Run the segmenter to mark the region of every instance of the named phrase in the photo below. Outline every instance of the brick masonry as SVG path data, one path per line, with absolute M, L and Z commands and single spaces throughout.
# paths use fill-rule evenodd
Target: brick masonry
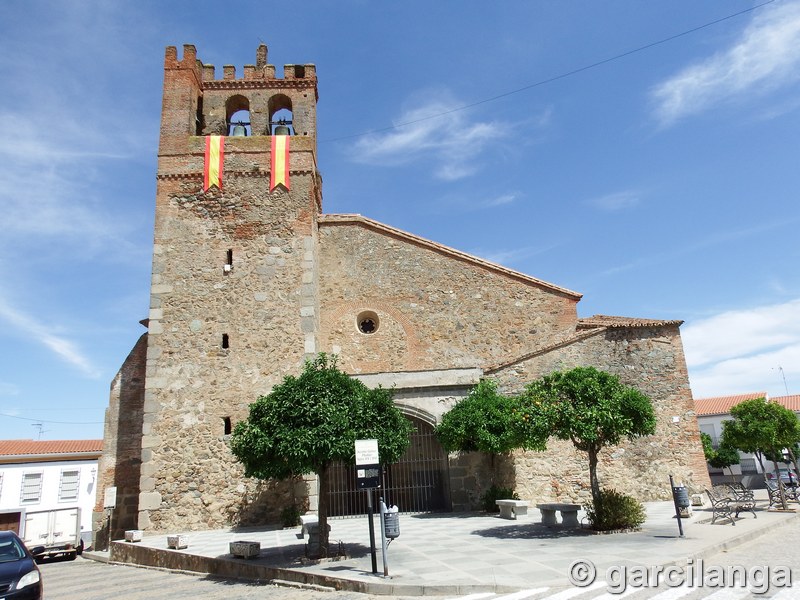
M 338 354 L 341 367 L 356 376 L 397 382 L 397 401 L 405 411 L 433 423 L 483 375 L 496 377 L 505 391 L 514 392 L 544 373 L 577 365 L 592 365 L 614 372 L 652 397 L 659 417 L 658 434 L 603 453 L 600 474 L 604 481 L 646 499 L 666 497 L 669 473 L 697 488 L 707 483 L 677 322 L 576 317 L 580 294 L 485 261 L 357 215 L 322 215 L 321 179 L 316 165 L 316 71 L 313 65 L 286 65 L 279 79 L 263 45 L 241 74 L 226 65 L 219 80 L 213 66 L 198 62 L 194 46 L 185 46 L 180 60 L 175 48 L 167 48 L 156 198 L 156 212 L 148 334 L 139 341 L 112 384 L 99 491 L 115 482 L 124 489 L 115 527 L 173 531 L 276 521 L 281 510 L 294 503 L 316 508 L 313 476 L 281 483 L 247 480 L 228 449 L 229 429 L 246 417 L 249 404 L 285 377 L 299 372 L 304 360 L 320 350 Z M 472 509 L 493 477 L 514 486 L 525 499 L 586 499 L 588 484 L 585 460 L 565 444 L 553 443 L 549 452 L 498 457 L 494 465 L 481 455 L 450 456 L 450 501 L 454 509 Z M 233 113 L 249 109 L 252 136 L 226 138 L 222 189 L 203 190 L 204 135 L 225 134 Z M 269 121 L 282 109 L 292 110 L 290 189 L 269 190 L 270 152 Z M 375 327 L 371 333 L 359 328 L 366 315 Z

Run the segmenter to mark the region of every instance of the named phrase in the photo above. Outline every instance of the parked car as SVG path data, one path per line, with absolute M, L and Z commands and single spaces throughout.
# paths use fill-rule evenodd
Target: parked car
M 778 471 L 781 482 L 785 485 L 794 486 L 798 486 L 798 476 L 794 472 L 794 471 L 783 468 L 779 468 Z M 774 471 L 767 474 L 767 479 L 772 480 L 776 479 Z
M 7 600 L 41 600 L 43 592 L 41 577 L 39 569 L 34 558 L 35 553 L 44 551 L 44 547 L 37 547 L 33 549 L 33 553 L 28 550 L 18 536 L 13 531 L 0 531 L 0 598 Z

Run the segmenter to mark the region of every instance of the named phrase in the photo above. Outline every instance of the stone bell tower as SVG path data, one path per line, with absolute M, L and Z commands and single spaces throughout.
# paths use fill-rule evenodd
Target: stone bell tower
M 317 351 L 318 323 L 316 225 L 321 206 L 321 181 L 316 164 L 316 119 L 317 79 L 314 65 L 285 65 L 282 78 L 276 77 L 274 66 L 267 63 L 267 46 L 258 47 L 255 65 L 245 65 L 239 77 L 234 66 L 225 65 L 219 79 L 214 66 L 200 63 L 193 45 L 185 45 L 180 60 L 175 47 L 166 48 L 162 114 L 158 160 L 155 231 L 145 377 L 138 515 L 140 529 L 165 530 L 178 523 L 184 530 L 271 519 L 303 493 L 298 482 L 248 482 L 225 444 L 233 426 L 247 415 L 248 405 L 289 374 L 298 373 L 305 357 Z M 218 175 L 213 185 L 206 184 L 210 167 Z M 275 182 L 277 170 L 285 175 Z

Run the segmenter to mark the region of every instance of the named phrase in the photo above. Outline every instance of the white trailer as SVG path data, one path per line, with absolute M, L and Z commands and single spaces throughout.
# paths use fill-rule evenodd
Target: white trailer
M 64 556 L 71 560 L 83 551 L 83 545 L 81 537 L 81 509 L 76 507 L 44 511 L 26 512 L 23 540 L 29 549 L 42 545 L 46 550 L 36 558 L 47 557 Z

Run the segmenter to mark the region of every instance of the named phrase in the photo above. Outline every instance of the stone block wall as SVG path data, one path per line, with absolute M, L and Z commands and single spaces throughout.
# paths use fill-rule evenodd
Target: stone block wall
M 556 370 L 567 370 L 577 366 L 592 366 L 618 375 L 623 383 L 636 387 L 652 400 L 657 419 L 656 434 L 601 451 L 598 470 L 601 486 L 636 495 L 641 501 L 671 498 L 669 475 L 674 475 L 676 481 L 686 483 L 691 490 L 699 490 L 709 484 L 678 327 L 672 325 L 659 327 L 598 328 L 596 334 L 556 350 L 506 367 L 494 373 L 505 392 L 517 392 L 527 383 Z M 516 452 L 517 491 L 523 498 L 538 501 L 552 500 L 584 502 L 590 499 L 587 455 L 575 450 L 570 442 L 550 440 L 547 452 Z
M 320 346 L 326 351 L 340 354 L 340 363 L 347 372 L 358 373 L 477 367 L 516 355 L 574 327 L 578 294 L 524 276 L 360 217 L 328 216 L 320 219 L 320 281 L 321 317 Z M 365 311 L 375 312 L 380 323 L 373 334 L 364 334 L 357 328 L 357 316 Z

